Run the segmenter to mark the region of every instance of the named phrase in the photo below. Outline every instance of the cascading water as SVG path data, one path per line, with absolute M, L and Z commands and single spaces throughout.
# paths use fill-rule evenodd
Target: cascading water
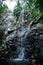
M 19 57 L 15 58 L 15 60 L 20 61 L 24 59 L 25 59 L 25 50 L 23 42 L 25 39 L 27 35 L 30 31 L 30 24 L 28 27 L 24 27 L 23 23 L 24 21 L 24 10 L 22 10 L 20 14 L 19 20 L 18 21 L 20 25 L 21 29 L 20 27 L 20 31 L 19 29 L 17 33 L 18 39 L 18 40 L 17 44 L 21 46 L 18 46 L 18 52 L 19 50 L 18 56 Z
M 22 10 L 20 14 L 19 20 L 18 21 L 20 25 L 21 27 L 22 25 L 21 31 L 18 31 L 20 33 L 17 34 L 19 38 L 18 40 L 20 40 L 22 42 L 23 41 L 22 34 L 23 36 L 24 32 L 25 31 L 21 32 L 23 30 L 23 26 L 24 18 L 24 10 Z M 23 47 L 23 43 L 19 43 L 20 42 L 16 43 L 20 45 L 21 46 L 18 46 L 19 53 L 17 58 L 14 60 L 23 60 L 24 58 L 24 54 L 25 48 Z
M 20 14 L 19 20 L 18 21 L 20 28 L 17 32 L 17 38 L 18 36 L 17 45 L 17 50 L 18 54 L 17 52 L 17 57 L 12 59 L 13 58 L 10 58 L 12 62 L 13 61 L 21 61 L 25 59 L 25 47 L 23 42 L 25 41 L 26 37 L 28 34 L 29 33 L 31 32 L 31 28 L 30 27 L 32 23 L 32 22 L 26 27 L 25 28 L 23 24 L 24 20 L 24 10 L 22 10 Z M 34 30 L 34 27 L 33 28 Z
M 20 61 L 24 59 L 24 53 L 25 49 L 22 47 L 21 46 L 20 51 L 18 55 L 18 58 L 15 58 L 15 60 Z
M 24 11 L 23 9 L 20 13 L 20 16 L 18 20 L 21 25 L 23 25 L 24 19 Z
M 21 48 L 21 52 L 19 53 L 18 58 L 23 59 L 24 57 L 24 48 Z

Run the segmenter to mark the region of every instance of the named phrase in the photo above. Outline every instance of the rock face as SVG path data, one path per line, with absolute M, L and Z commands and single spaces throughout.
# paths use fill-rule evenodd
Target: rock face
M 6 63 L 4 65 L 8 64 L 8 65 L 14 65 L 15 64 L 15 65 L 20 65 L 21 64 L 21 65 L 29 65 L 29 64 L 32 65 L 32 64 L 35 65 L 36 64 L 36 65 L 41 65 L 41 64 L 43 65 L 42 62 L 43 61 L 43 58 L 42 57 L 43 57 L 43 44 L 42 43 L 43 43 L 43 40 L 40 39 L 40 32 L 39 29 L 36 26 L 32 26 L 32 27 L 30 26 L 32 23 L 30 23 L 30 25 L 27 26 L 24 26 L 22 25 L 23 24 L 23 20 L 22 20 L 24 18 L 22 17 L 23 15 L 21 16 L 22 19 L 21 19 L 18 21 L 20 25 L 19 29 L 15 30 L 13 29 L 13 26 L 11 25 L 13 23 L 10 21 L 13 20 L 13 17 L 10 15 L 10 16 L 8 16 L 8 18 L 5 20 L 5 24 L 6 24 L 7 35 L 5 34 L 6 37 L 4 41 L 7 44 L 3 45 L 0 47 L 0 59 L 3 63 Z M 22 20 L 22 23 L 21 23 L 21 20 Z M 35 21 L 36 19 L 34 20 Z M 41 63 L 40 63 L 41 60 Z M 21 13 L 22 14 L 22 12 Z M 33 21 L 32 21 L 34 23 Z M 9 24 L 9 23 L 11 23 Z M 12 18 L 12 19 L 11 18 Z M 7 22 L 6 21 L 7 21 Z M 12 29 L 13 29 L 13 30 Z M 6 31 L 5 31 L 6 32 Z M 3 65 L 3 64 L 2 64 Z
M 2 58 L 2 60 L 7 58 L 6 57 L 9 59 L 9 61 L 7 59 L 6 62 L 8 62 L 9 65 L 11 63 L 12 65 L 16 64 L 17 65 L 19 64 L 20 65 L 20 64 L 27 65 L 30 64 L 31 65 L 33 63 L 33 60 L 35 60 L 35 64 L 37 65 L 38 63 L 39 65 L 42 64 L 43 58 L 42 57 L 43 57 L 43 49 L 42 48 L 43 48 L 42 44 L 43 40 L 41 42 L 38 29 L 32 29 L 30 32 L 29 31 L 27 31 L 28 29 L 27 28 L 24 28 L 23 30 L 22 29 L 18 30 L 18 32 L 16 33 L 17 36 L 16 36 L 12 40 L 11 39 L 9 41 L 7 41 L 7 46 L 6 49 L 2 50 L 7 52 L 4 53 L 2 52 L 3 54 L 1 54 L 4 58 Z M 23 49 L 21 49 L 21 47 L 25 48 L 24 52 L 23 52 L 25 55 L 24 55 L 24 59 L 26 59 L 26 60 L 22 60 L 20 61 L 20 60 L 17 60 L 18 58 L 19 53 L 21 52 L 21 50 L 23 50 Z M 26 61 L 28 59 L 28 61 Z M 23 33 L 22 33 L 23 32 Z M 28 33 L 27 32 L 28 32 Z M 21 49 L 21 50 L 20 49 Z M 22 56 L 22 55 L 21 55 Z M 16 59 L 16 60 L 15 59 Z M 4 62 L 4 61 L 3 62 Z M 40 61 L 41 61 L 41 62 Z

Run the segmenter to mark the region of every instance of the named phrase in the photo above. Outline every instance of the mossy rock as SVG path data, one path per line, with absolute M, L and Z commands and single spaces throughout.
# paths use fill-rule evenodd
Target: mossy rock
M 0 46 L 2 44 L 5 37 L 5 27 L 1 25 L 0 26 Z

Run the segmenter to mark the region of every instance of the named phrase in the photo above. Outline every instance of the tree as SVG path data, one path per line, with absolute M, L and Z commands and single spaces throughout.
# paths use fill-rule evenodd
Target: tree
M 43 0 L 37 0 L 36 3 L 36 7 L 38 7 L 43 15 Z
M 22 7 L 19 1 L 19 0 L 17 2 L 17 4 L 13 11 L 14 16 L 17 16 L 17 21 L 18 19 L 18 18 L 22 9 Z

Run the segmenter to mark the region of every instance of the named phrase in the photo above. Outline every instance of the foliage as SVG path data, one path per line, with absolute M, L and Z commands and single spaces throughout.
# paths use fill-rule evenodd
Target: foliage
M 30 13 L 30 18 L 33 18 L 39 15 L 40 13 L 40 11 L 38 7 L 36 9 L 37 4 L 36 6 L 36 0 L 27 0 L 26 2 L 26 6 L 25 4 L 24 9 L 29 11 Z
M 16 7 L 14 9 L 13 14 L 17 16 L 18 15 L 19 17 L 19 14 L 22 9 L 22 7 L 19 1 L 19 0 L 18 1 Z
M 20 11 L 23 9 L 24 9 L 24 11 L 27 10 L 30 13 L 30 15 L 26 16 L 27 19 L 31 19 L 38 16 L 41 15 L 40 9 L 39 6 L 36 5 L 38 4 L 38 0 L 25 0 L 23 3 L 25 3 L 25 6 L 22 7 L 22 5 L 20 4 L 20 2 L 19 2 L 20 0 L 18 0 L 17 5 L 15 8 L 13 12 L 14 15 L 16 15 L 18 18 L 20 14 Z M 26 2 L 26 3 L 25 2 Z M 37 3 L 37 4 L 36 4 Z
M 41 7 L 38 8 L 42 8 L 43 6 L 43 0 L 37 0 L 36 3 L 36 4 Z
M 0 16 L 4 17 L 2 16 L 6 15 L 7 9 L 8 8 L 6 4 L 2 5 L 0 7 Z

